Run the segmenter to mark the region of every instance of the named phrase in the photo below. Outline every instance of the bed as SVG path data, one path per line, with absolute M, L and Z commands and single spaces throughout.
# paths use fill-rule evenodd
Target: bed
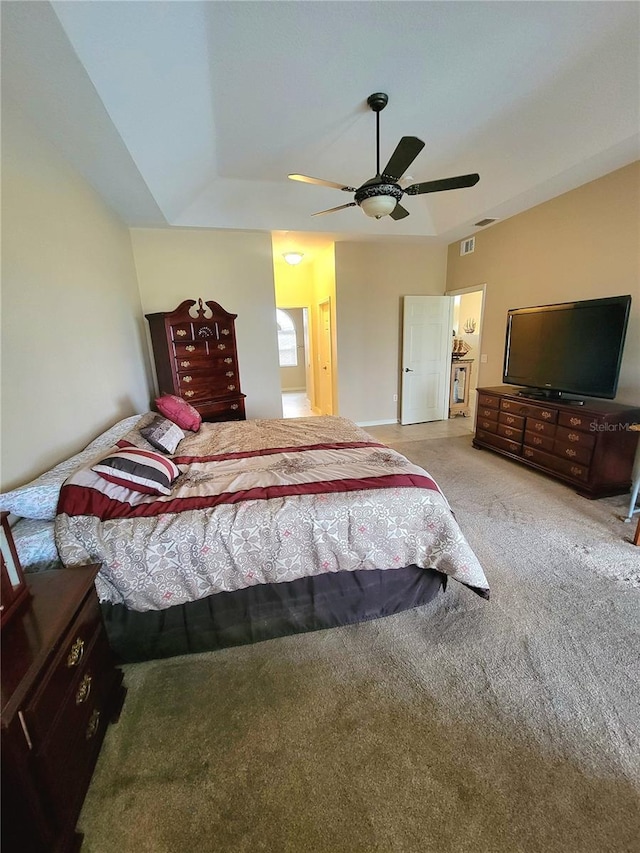
M 164 467 L 174 466 L 175 477 L 159 495 L 129 489 L 127 480 L 105 477 L 104 466 L 114 455 L 147 456 L 165 471 L 157 449 L 142 434 L 158 416 L 151 412 L 142 416 L 112 445 L 74 471 L 60 488 L 54 525 L 56 550 L 65 566 L 101 563 L 96 585 L 110 641 L 119 659 L 124 662 L 202 651 L 377 618 L 426 604 L 453 580 L 488 599 L 488 583 L 443 494 L 429 474 L 346 419 L 333 417 L 203 423 L 197 433 L 186 432 L 172 455 L 164 455 Z

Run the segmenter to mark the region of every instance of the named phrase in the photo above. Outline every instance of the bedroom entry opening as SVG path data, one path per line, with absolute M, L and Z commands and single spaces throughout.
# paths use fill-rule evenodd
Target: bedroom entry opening
M 276 309 L 283 418 L 305 417 L 314 415 L 309 395 L 309 375 L 311 367 L 309 349 L 308 309 L 304 307 Z

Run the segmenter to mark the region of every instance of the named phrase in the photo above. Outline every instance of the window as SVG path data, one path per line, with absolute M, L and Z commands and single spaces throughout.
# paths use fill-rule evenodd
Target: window
M 280 309 L 276 309 L 276 314 L 278 333 L 279 361 L 281 367 L 286 367 L 290 366 L 294 367 L 298 365 L 297 344 L 297 338 L 295 326 L 290 315 Z

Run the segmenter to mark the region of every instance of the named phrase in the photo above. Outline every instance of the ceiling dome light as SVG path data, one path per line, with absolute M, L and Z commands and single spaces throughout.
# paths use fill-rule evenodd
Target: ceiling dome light
M 300 263 L 304 257 L 303 253 L 295 252 L 288 252 L 283 254 L 283 257 L 286 262 L 291 265 L 296 265 Z
M 367 216 L 379 219 L 391 213 L 394 209 L 397 203 L 395 198 L 389 195 L 375 196 L 363 199 L 359 204 Z

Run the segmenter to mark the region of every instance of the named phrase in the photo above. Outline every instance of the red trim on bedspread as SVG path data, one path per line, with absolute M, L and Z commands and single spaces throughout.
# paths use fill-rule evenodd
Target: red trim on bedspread
M 375 442 L 340 442 L 334 443 L 317 444 L 302 446 L 294 446 L 270 448 L 251 451 L 243 451 L 231 452 L 207 456 L 171 456 L 173 462 L 178 465 L 246 458 L 278 454 L 322 450 L 335 450 L 371 447 L 389 449 L 385 445 Z
M 390 474 L 380 476 L 262 487 L 212 495 L 149 501 L 135 505 L 116 500 L 86 486 L 64 485 L 61 491 L 57 511 L 72 516 L 87 515 L 98 517 L 102 521 L 119 518 L 150 517 L 163 514 L 197 510 L 245 501 L 274 499 L 288 496 L 411 487 L 431 490 L 441 493 L 437 485 L 430 477 L 412 474 Z

